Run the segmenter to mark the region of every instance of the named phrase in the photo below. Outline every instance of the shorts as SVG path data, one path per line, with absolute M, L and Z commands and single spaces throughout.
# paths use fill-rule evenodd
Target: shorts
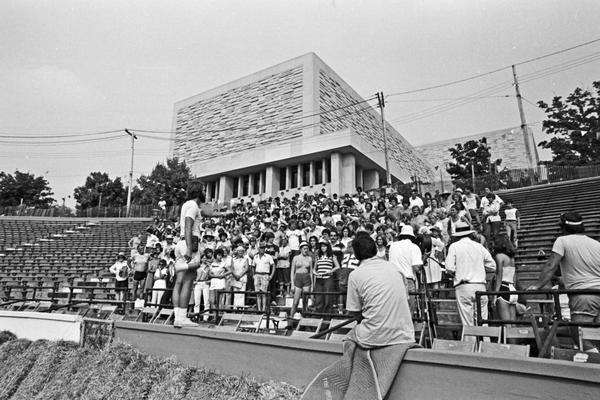
M 497 300 L 501 299 L 509 304 L 516 304 L 518 300 L 518 295 L 514 294 L 510 294 L 510 292 L 512 292 L 516 290 L 513 284 L 502 282 L 499 291 L 504 293 L 498 295 Z
M 569 296 L 569 306 L 571 313 L 571 315 L 576 314 L 587 315 L 593 317 L 600 317 L 600 295 L 574 294 Z
M 141 281 L 145 279 L 147 275 L 148 274 L 144 271 L 135 271 L 133 276 L 133 280 L 137 281 Z
M 268 288 L 270 279 L 270 275 L 266 274 L 255 274 L 254 277 L 254 287 L 255 291 L 266 292 L 268 291 Z
M 310 278 L 310 274 L 308 273 L 296 273 L 294 279 L 294 286 L 298 288 L 303 288 L 311 286 L 312 283 Z
M 127 290 L 128 288 L 128 280 L 125 280 L 121 281 L 117 280 L 116 282 L 115 280 L 115 290 L 120 291 Z

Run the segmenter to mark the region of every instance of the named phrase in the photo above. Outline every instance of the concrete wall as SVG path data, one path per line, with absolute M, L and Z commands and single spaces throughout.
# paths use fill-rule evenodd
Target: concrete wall
M 553 400 L 575 398 L 579 400 L 596 400 L 600 391 L 600 366 L 533 358 L 503 358 L 476 353 L 466 354 L 420 349 L 408 350 L 406 356 L 387 398 L 392 399 L 430 400 L 435 399 L 472 399 L 485 400 L 508 399 L 515 400 L 528 399 Z M 164 357 L 175 356 L 180 362 L 212 369 L 225 374 L 246 374 L 261 381 L 271 380 L 288 383 L 303 388 L 324 368 L 338 360 L 342 353 L 342 344 L 328 341 L 245 333 L 224 332 L 217 329 L 195 328 L 176 329 L 166 326 L 121 321 L 116 323 L 115 337 L 149 353 Z
M 57 314 L 34 312 L 8 311 L 0 310 L 0 330 L 7 330 L 18 336 L 16 337 L 32 340 L 44 339 L 51 340 L 63 340 L 79 342 L 80 338 L 81 321 L 81 317 L 77 315 Z

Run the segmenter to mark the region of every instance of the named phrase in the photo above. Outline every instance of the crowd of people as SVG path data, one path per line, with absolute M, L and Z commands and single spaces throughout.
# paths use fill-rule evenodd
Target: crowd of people
M 349 274 L 359 265 L 350 245 L 358 232 L 366 232 L 377 244 L 377 257 L 393 262 L 401 273 L 408 291 L 413 292 L 423 284 L 434 290 L 440 287 L 451 271 L 445 269 L 447 250 L 450 243 L 463 235 L 460 230 L 467 226 L 473 239 L 486 249 L 493 250 L 496 241 L 513 250 L 518 241 L 519 212 L 507 201 L 504 222 L 499 214 L 503 200 L 487 188 L 481 200 L 469 187 L 456 189 L 451 193 L 404 193 L 377 191 L 366 193 L 359 187 L 354 194 L 329 194 L 323 189 L 317 193 L 296 194 L 293 198 L 282 196 L 259 201 L 238 201 L 222 214 L 197 205 L 204 200 L 201 194 L 197 197 L 190 227 L 186 227 L 185 214 L 191 206 L 183 206 L 181 220 L 165 221 L 158 218 L 143 233 L 129 240 L 130 255 L 120 254 L 119 260 L 112 266 L 120 301 L 127 290 L 128 272 L 133 274 L 131 294 L 139 301 L 151 292 L 145 303 L 168 304 L 173 301 L 172 294 L 179 295 L 179 290 L 163 290 L 177 288 L 177 262 L 182 260 L 192 265 L 194 273 L 190 284 L 183 288 L 184 298 L 189 297 L 196 314 L 203 310 L 230 307 L 253 307 L 264 310 L 279 299 L 294 296 L 290 316 L 297 316 L 298 306 L 303 293 L 314 292 L 309 301 L 311 312 L 327 314 L 344 313 Z M 502 222 L 510 236 L 508 240 L 499 232 Z M 185 246 L 188 242 L 198 250 L 180 249 L 178 255 L 177 246 Z M 415 313 L 415 297 L 410 295 L 411 312 Z M 247 296 L 245 291 L 267 293 L 259 296 Z

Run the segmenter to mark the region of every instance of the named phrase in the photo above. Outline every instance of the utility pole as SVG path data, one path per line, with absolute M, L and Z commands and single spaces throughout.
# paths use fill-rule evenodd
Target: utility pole
M 524 109 L 517 76 L 516 69 L 515 65 L 512 65 L 512 70 L 519 112 L 520 117 L 521 125 L 520 125 L 524 140 L 527 153 L 527 161 L 529 172 L 530 178 L 533 184 L 533 175 L 532 171 L 533 167 L 531 157 L 532 151 L 530 147 L 529 137 L 527 129 L 527 124 L 525 116 Z
M 375 95 L 377 95 L 378 102 L 378 106 L 380 109 L 381 117 L 382 133 L 384 144 L 384 153 L 386 169 L 386 184 L 391 187 L 391 177 L 389 165 L 388 149 L 387 142 L 387 136 L 385 124 L 384 110 L 385 104 L 384 96 L 383 92 L 379 92 Z
M 137 136 L 131 132 L 127 129 L 124 131 L 130 136 L 131 140 L 131 159 L 129 177 L 129 183 L 127 199 L 127 205 L 126 214 L 128 218 L 130 215 L 131 199 L 133 179 L 134 154 L 134 144 L 136 139 L 137 141 Z

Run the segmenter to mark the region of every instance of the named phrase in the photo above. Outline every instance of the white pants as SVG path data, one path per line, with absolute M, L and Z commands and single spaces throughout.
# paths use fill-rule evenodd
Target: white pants
M 166 291 L 160 290 L 153 290 L 152 293 L 151 303 L 154 304 L 158 304 L 162 298 L 162 297 L 165 292 Z M 165 279 L 157 279 L 159 280 L 155 280 L 153 285 L 153 289 L 166 289 L 166 283 Z
M 209 294 L 210 284 L 207 282 L 197 282 L 194 287 L 194 312 L 199 314 L 200 310 L 200 305 L 202 299 L 203 301 L 204 309 L 210 309 Z
M 461 320 L 463 326 L 474 326 L 475 324 L 476 310 L 477 312 L 475 292 L 480 291 L 486 291 L 486 287 L 485 284 L 462 284 L 455 288 L 455 291 L 458 309 Z M 483 320 L 488 318 L 488 296 L 480 296 L 481 310 L 481 316 Z
M 241 307 L 245 306 L 245 294 L 234 294 L 234 296 L 233 303 L 234 307 Z M 245 282 L 237 282 L 237 284 L 241 286 L 239 288 L 232 286 L 232 290 L 237 291 L 245 291 L 247 283 Z

